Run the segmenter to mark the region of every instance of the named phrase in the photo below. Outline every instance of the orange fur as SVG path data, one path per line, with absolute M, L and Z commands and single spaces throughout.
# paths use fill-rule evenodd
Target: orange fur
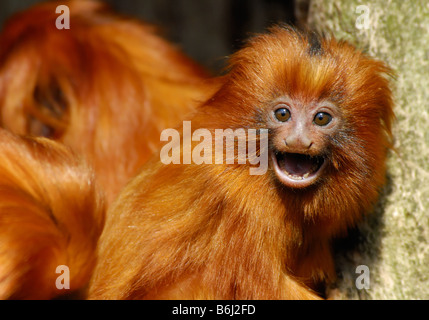
M 71 0 L 67 1 L 52 1 L 38 5 L 15 16 L 6 24 L 0 39 L 0 121 L 2 126 L 16 133 L 48 137 L 64 143 L 85 156 L 93 165 L 110 201 L 114 198 L 121 188 L 158 146 L 160 130 L 174 125 L 190 111 L 198 101 L 203 100 L 207 94 L 207 89 L 202 81 L 207 76 L 203 70 L 167 42 L 157 36 L 152 27 L 113 13 L 102 2 L 94 1 Z M 58 4 L 70 7 L 70 29 L 57 30 L 55 23 L 60 14 L 55 13 Z
M 249 165 L 229 164 L 161 164 L 158 154 L 122 192 L 109 212 L 99 246 L 100 260 L 90 287 L 90 298 L 97 299 L 309 299 L 318 297 L 310 288 L 318 283 L 332 280 L 335 276 L 330 244 L 332 237 L 345 233 L 348 227 L 355 225 L 374 203 L 385 178 L 385 157 L 390 144 L 390 129 L 393 116 L 391 94 L 386 76 L 391 73 L 388 67 L 358 51 L 351 45 L 331 39 L 316 39 L 286 27 L 275 27 L 269 34 L 257 36 L 231 58 L 230 72 L 222 79 L 224 85 L 190 118 L 193 129 L 206 128 L 210 130 L 232 128 L 269 128 L 269 146 L 272 150 L 277 132 L 268 127 L 265 117 L 270 102 L 286 94 L 296 105 L 307 106 L 327 99 L 339 109 L 343 120 L 335 135 L 329 138 L 323 137 L 328 165 L 318 182 L 302 190 L 283 186 L 276 177 L 271 159 L 265 175 L 249 175 Z
M 108 203 L 112 201 L 121 188 L 157 148 L 160 131 L 176 123 L 210 92 L 210 88 L 201 81 L 207 77 L 206 73 L 177 49 L 156 35 L 152 27 L 112 12 L 102 2 L 86 0 L 48 1 L 14 16 L 6 24 L 0 38 L 0 126 L 18 134 L 47 137 L 63 145 L 44 139 L 20 138 L 0 129 L 0 189 L 0 299 L 40 299 L 53 298 L 66 292 L 83 297 L 96 260 L 95 247 L 104 222 L 104 198 L 94 184 L 93 171 L 79 157 L 84 158 L 93 168 Z M 58 290 L 55 286 L 57 265 L 68 265 L 71 273 L 71 290 Z M 61 4 L 69 6 L 71 29 L 57 30 L 55 23 L 57 18 L 56 7 Z
M 0 226 L 0 299 L 44 299 L 53 298 L 65 293 L 83 294 L 96 262 L 95 248 L 104 223 L 104 198 L 95 184 L 93 171 L 82 160 L 63 145 L 45 138 L 21 138 L 0 128 Z M 57 290 L 55 279 L 61 275 L 56 273 L 56 268 L 61 265 L 69 266 L 70 273 L 70 290 Z

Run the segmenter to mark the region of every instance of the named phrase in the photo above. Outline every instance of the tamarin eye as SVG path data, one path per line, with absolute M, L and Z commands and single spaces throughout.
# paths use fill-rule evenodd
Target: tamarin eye
M 317 125 L 321 126 L 325 126 L 331 122 L 332 118 L 333 117 L 329 114 L 324 112 L 321 112 L 317 113 L 314 119 L 314 123 Z
M 291 114 L 289 110 L 286 108 L 280 108 L 276 110 L 275 111 L 275 116 L 278 120 L 282 122 L 286 122 L 290 118 Z

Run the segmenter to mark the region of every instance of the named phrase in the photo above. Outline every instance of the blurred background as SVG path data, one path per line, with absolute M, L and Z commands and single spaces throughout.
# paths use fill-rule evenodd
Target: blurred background
M 303 19 L 308 6 L 308 1 L 280 0 L 138 0 L 101 0 L 108 3 L 119 12 L 136 17 L 159 27 L 160 31 L 163 36 L 182 48 L 185 53 L 214 72 L 218 71 L 224 65 L 225 57 L 240 47 L 245 39 L 253 33 L 262 32 L 269 26 L 275 23 L 282 22 L 296 24 Z M 0 5 L 0 21 L 1 25 L 14 13 L 27 8 L 43 0 L 1 0 Z

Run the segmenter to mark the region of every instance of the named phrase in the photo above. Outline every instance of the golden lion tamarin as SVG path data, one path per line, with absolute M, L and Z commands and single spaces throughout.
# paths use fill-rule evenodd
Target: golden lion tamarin
M 98 1 L 71 0 L 67 1 L 51 1 L 37 5 L 12 17 L 5 25 L 0 37 L 0 125 L 16 133 L 47 137 L 62 142 L 81 154 L 85 155 L 94 167 L 110 202 L 114 199 L 121 188 L 158 147 L 160 130 L 173 126 L 201 100 L 207 95 L 208 90 L 202 82 L 207 76 L 206 72 L 169 43 L 157 36 L 153 27 L 110 11 L 106 5 Z M 70 29 L 57 29 L 56 20 L 60 16 L 55 9 L 61 4 L 69 7 Z
M 104 202 L 110 203 L 122 187 L 157 148 L 161 130 L 172 126 L 194 108 L 195 104 L 209 94 L 211 88 L 202 82 L 207 76 L 206 72 L 169 43 L 158 36 L 153 27 L 112 12 L 103 2 L 88 0 L 67 0 L 42 3 L 12 17 L 5 25 L 0 36 L 0 126 L 20 135 L 43 137 L 52 140 L 20 137 L 4 130 L 0 131 L 1 157 L 0 164 L 0 299 L 47 299 L 69 294 L 82 297 L 96 261 L 95 247 L 104 222 Z M 59 290 L 56 286 L 56 267 L 66 265 L 70 271 L 70 290 Z M 60 5 L 67 5 L 70 16 L 70 29 L 57 29 L 56 21 L 60 15 L 55 8 Z
M 104 224 L 105 204 L 104 196 L 96 184 L 93 171 L 82 159 L 63 144 L 44 138 L 29 138 L 17 136 L 0 128 L 0 299 L 46 299 L 53 298 L 66 294 L 72 294 L 76 297 L 84 297 L 86 288 L 96 261 L 96 245 Z M 57 279 L 63 272 L 57 272 L 59 266 L 67 266 L 69 286 L 66 291 L 57 285 Z
M 256 130 L 259 146 L 254 154 L 245 154 L 246 163 L 218 163 L 219 158 L 227 159 L 227 149 L 219 155 L 214 148 L 199 148 L 197 154 L 208 151 L 209 155 L 202 163 L 165 164 L 158 154 L 122 192 L 108 214 L 105 228 L 100 239 L 99 260 L 90 288 L 90 299 L 311 299 L 319 297 L 313 289 L 318 284 L 332 280 L 335 275 L 331 249 L 331 240 L 353 226 L 371 209 L 385 180 L 386 154 L 391 145 L 391 123 L 394 117 L 392 98 L 388 77 L 392 72 L 386 65 L 367 56 L 347 43 L 279 26 L 271 29 L 270 33 L 257 36 L 231 58 L 229 73 L 222 78 L 223 83 L 219 90 L 188 119 L 195 130 L 206 130 L 213 141 L 204 141 L 214 147 L 216 130 Z M 265 173 L 250 174 L 250 159 L 265 156 L 269 164 Z M 179 160 L 188 159 L 190 151 L 182 145 L 188 137 L 182 132 L 181 143 L 171 147 L 170 154 L 180 154 Z M 263 147 L 262 132 L 267 132 L 267 145 Z M 196 149 L 198 139 L 192 139 L 192 148 Z M 231 148 L 236 151 L 240 149 L 237 143 Z

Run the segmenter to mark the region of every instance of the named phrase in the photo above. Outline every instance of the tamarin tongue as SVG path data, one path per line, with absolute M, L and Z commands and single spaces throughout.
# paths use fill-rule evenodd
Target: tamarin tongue
M 299 176 L 303 176 L 307 173 L 311 173 L 314 169 L 315 165 L 315 159 L 313 159 L 309 156 L 301 154 L 284 153 L 279 159 L 279 164 L 285 171 L 291 175 Z

